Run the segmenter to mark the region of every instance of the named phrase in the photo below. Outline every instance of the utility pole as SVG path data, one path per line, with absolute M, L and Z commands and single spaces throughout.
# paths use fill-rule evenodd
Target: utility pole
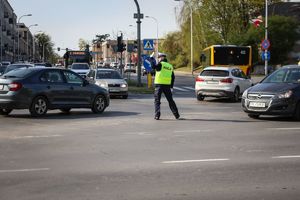
M 265 0 L 265 41 L 269 40 L 268 39 L 268 0 Z M 268 73 L 268 58 L 267 60 L 268 49 L 265 49 L 264 53 L 265 61 L 265 74 L 267 77 Z
M 141 79 L 141 19 L 143 18 L 143 14 L 140 13 L 140 9 L 139 4 L 137 0 L 134 0 L 135 3 L 137 8 L 137 14 L 134 15 L 134 18 L 137 18 L 137 37 L 138 53 L 138 58 L 137 75 L 137 85 L 138 87 L 142 86 Z

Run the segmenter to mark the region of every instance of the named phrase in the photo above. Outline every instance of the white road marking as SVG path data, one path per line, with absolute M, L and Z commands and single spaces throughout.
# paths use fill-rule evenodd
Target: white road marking
M 184 92 L 188 91 L 188 90 L 177 87 L 172 87 L 175 89 L 180 91 L 184 91 Z
M 300 127 L 291 127 L 289 128 L 267 128 L 270 130 L 300 130 Z
M 31 169 L 23 169 L 9 170 L 0 170 L 0 173 L 7 173 L 22 172 L 28 172 L 43 171 L 47 171 L 51 169 L 49 168 L 35 168 Z
M 218 162 L 223 161 L 227 161 L 231 160 L 226 158 L 222 158 L 220 159 L 211 159 L 195 160 L 186 160 L 170 161 L 165 161 L 161 163 L 164 164 L 175 164 L 184 163 L 188 163 L 203 162 Z
M 274 159 L 278 159 L 291 158 L 300 158 L 300 155 L 290 155 L 286 156 L 277 156 L 271 157 Z
M 44 136 L 17 136 L 12 138 L 15 139 L 25 139 L 40 138 L 47 138 L 58 137 L 62 137 L 62 135 L 48 135 Z
M 196 89 L 193 87 L 183 87 L 183 88 L 194 91 Z
M 211 132 L 214 130 L 208 129 L 206 130 L 182 130 L 174 131 L 174 133 L 194 133 L 207 132 Z
M 127 132 L 129 133 L 123 133 L 126 135 L 141 135 L 145 136 L 150 135 L 154 135 L 152 133 L 148 132 L 129 132 L 131 133 Z

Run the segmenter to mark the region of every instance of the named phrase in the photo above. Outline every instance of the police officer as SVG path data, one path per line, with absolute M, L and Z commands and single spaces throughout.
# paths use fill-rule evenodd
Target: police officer
M 171 88 L 173 88 L 173 86 L 175 78 L 174 74 L 173 67 L 170 63 L 167 62 L 167 58 L 166 54 L 160 53 L 158 55 L 158 64 L 154 64 L 152 61 L 152 67 L 155 71 L 155 82 L 154 80 L 155 87 L 155 91 L 154 95 L 155 99 L 155 115 L 154 119 L 159 120 L 161 114 L 160 110 L 161 98 L 163 92 L 169 104 L 169 106 L 172 112 L 176 119 L 180 118 L 176 104 L 173 99 L 172 94 Z

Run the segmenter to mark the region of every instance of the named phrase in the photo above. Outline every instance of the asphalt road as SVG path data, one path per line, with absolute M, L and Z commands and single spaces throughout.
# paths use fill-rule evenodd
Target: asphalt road
M 241 109 L 240 103 L 231 103 L 224 99 L 220 100 L 210 99 L 200 103 L 195 99 L 193 91 L 186 88 L 194 86 L 187 83 L 190 78 L 178 76 L 176 86 L 187 91 L 175 90 L 175 99 L 183 120 L 175 120 L 164 99 L 162 105 L 162 120 L 157 121 L 153 119 L 153 97 L 149 95 L 131 95 L 127 100 L 113 99 L 109 108 L 101 115 L 92 114 L 89 110 L 73 110 L 69 116 L 53 110 L 46 116 L 39 119 L 31 118 L 28 111 L 15 111 L 8 117 L 0 117 L 0 200 L 63 200 L 67 199 L 82 200 L 156 200 L 160 199 L 173 200 L 218 199 L 227 200 L 253 199 L 276 200 L 298 200 L 300 196 L 300 123 L 288 118 L 264 117 L 258 120 L 250 119 Z

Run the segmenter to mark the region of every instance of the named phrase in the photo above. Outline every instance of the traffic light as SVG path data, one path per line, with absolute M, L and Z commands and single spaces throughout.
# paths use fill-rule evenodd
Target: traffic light
M 125 51 L 126 51 L 126 44 L 122 43 L 122 52 Z
M 122 35 L 120 36 L 118 36 L 117 41 L 117 52 L 122 52 L 123 47 L 122 44 Z
M 60 51 L 60 47 L 57 47 L 57 51 Z

